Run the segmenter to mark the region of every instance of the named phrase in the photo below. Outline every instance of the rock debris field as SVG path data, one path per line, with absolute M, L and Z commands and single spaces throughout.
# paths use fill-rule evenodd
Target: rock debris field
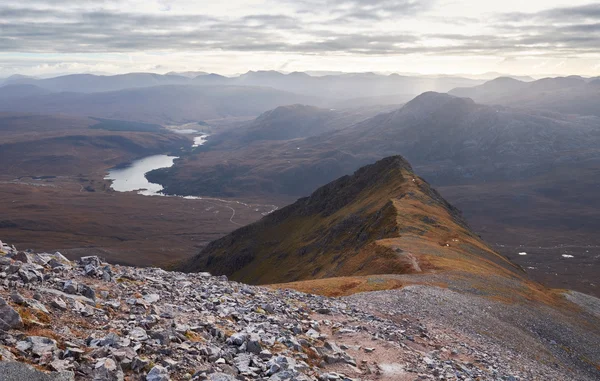
M 225 277 L 206 273 L 186 274 L 154 268 L 135 268 L 106 264 L 94 255 L 72 262 L 60 254 L 22 252 L 5 244 L 0 245 L 0 381 L 27 380 L 93 380 L 97 381 L 122 380 L 205 380 L 218 381 L 241 380 L 487 380 L 568 380 L 549 364 L 538 364 L 513 353 L 506 353 L 451 332 L 433 329 L 419 319 L 408 316 L 386 317 L 385 311 L 369 311 L 356 295 L 351 298 L 329 298 L 292 291 L 250 286 L 230 281 Z

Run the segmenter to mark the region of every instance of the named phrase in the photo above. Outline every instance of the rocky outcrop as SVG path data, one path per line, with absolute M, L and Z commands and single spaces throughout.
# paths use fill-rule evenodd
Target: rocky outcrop
M 314 380 L 504 380 L 565 379 L 592 380 L 564 368 L 556 369 L 531 359 L 526 350 L 515 352 L 452 331 L 428 326 L 421 319 L 402 312 L 407 309 L 401 304 L 380 305 L 376 308 L 369 307 L 370 298 L 336 299 L 293 291 L 250 286 L 206 273 L 188 274 L 153 268 L 134 268 L 107 264 L 96 257 L 88 257 L 74 263 L 61 258 L 62 265 L 54 267 L 40 258 L 57 258 L 58 254 L 49 255 L 19 252 L 11 249 L 0 255 L 0 294 L 5 310 L 23 323 L 0 330 L 0 381 L 141 380 L 153 381 L 184 380 L 232 381 L 237 380 L 303 381 Z M 14 259 L 24 255 L 30 258 L 40 276 L 29 280 L 18 275 L 18 270 L 27 264 Z M 95 300 L 84 295 L 94 291 Z M 372 300 L 381 301 L 381 295 Z

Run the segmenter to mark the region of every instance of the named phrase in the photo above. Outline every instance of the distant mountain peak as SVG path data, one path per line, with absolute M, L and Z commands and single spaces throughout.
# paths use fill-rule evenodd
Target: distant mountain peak
M 468 98 L 454 96 L 446 93 L 429 92 L 425 92 L 407 103 L 403 108 L 403 110 L 407 110 L 420 112 L 425 111 L 434 111 L 439 112 L 449 107 L 453 108 L 464 107 L 469 107 L 476 106 L 476 104 L 472 99 Z

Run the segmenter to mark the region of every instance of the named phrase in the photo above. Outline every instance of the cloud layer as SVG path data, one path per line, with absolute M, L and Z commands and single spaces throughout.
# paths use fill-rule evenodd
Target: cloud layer
M 417 55 L 435 57 L 495 57 L 503 59 L 514 57 L 546 57 L 554 60 L 583 58 L 598 59 L 600 52 L 600 4 L 544 8 L 543 4 L 534 12 L 468 12 L 469 2 L 464 3 L 465 12 L 460 12 L 460 3 L 431 0 L 257 0 L 233 2 L 228 6 L 188 1 L 88 0 L 44 0 L 16 1 L 8 0 L 0 3 L 0 49 L 6 59 L 8 53 L 61 54 L 91 54 L 155 52 L 214 52 L 269 53 L 299 55 L 399 56 Z

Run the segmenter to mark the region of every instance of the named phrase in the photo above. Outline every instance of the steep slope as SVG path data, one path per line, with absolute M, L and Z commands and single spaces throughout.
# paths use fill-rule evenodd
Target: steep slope
M 452 95 L 471 98 L 480 103 L 502 105 L 523 108 L 528 108 L 575 114 L 600 116 L 600 87 L 594 84 L 594 80 L 587 80 L 578 76 L 547 78 L 527 83 L 507 78 L 499 78 L 474 87 L 456 88 L 449 92 Z
M 259 284 L 334 277 L 385 274 L 419 273 L 433 269 L 455 269 L 469 268 L 469 271 L 493 274 L 521 274 L 519 269 L 487 247 L 469 228 L 457 210 L 449 204 L 423 180 L 416 176 L 407 162 L 398 155 L 359 169 L 351 176 L 345 176 L 316 190 L 312 195 L 265 217 L 257 223 L 244 227 L 219 240 L 213 242 L 182 268 L 187 271 L 209 271 L 216 274 L 225 274 L 237 280 Z

